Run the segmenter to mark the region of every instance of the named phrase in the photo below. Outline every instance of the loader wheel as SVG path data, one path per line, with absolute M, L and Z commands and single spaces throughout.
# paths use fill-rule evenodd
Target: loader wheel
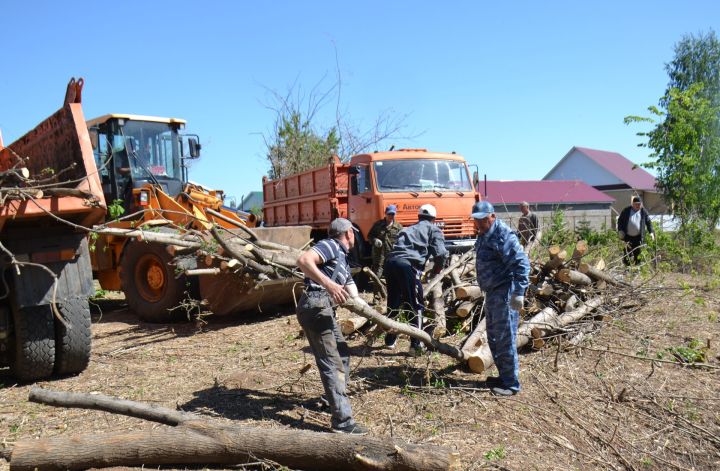
M 56 345 L 54 327 L 54 318 L 49 304 L 18 309 L 13 307 L 14 346 L 11 350 L 10 371 L 16 378 L 22 381 L 31 381 L 46 378 L 52 375 L 55 361 L 55 349 Z
M 91 318 L 88 301 L 84 298 L 75 298 L 57 304 L 58 309 L 71 328 L 68 330 L 63 323 L 56 319 L 55 324 L 56 346 L 55 372 L 60 375 L 77 374 L 83 371 L 89 363 L 91 347 Z
M 144 322 L 161 323 L 187 319 L 187 313 L 181 309 L 176 309 L 185 297 L 186 288 L 186 277 L 175 278 L 174 270 L 170 263 L 172 258 L 166 251 L 163 245 L 154 243 L 130 242 L 125 248 L 120 266 L 121 288 L 125 294 L 128 305 Z

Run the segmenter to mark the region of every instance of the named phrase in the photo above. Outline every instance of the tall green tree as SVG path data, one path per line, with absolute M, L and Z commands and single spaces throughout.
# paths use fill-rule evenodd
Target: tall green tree
M 666 67 L 670 80 L 665 93 L 659 100 L 659 107 L 649 106 L 650 117 L 629 116 L 625 118 L 625 123 L 646 122 L 654 124 L 654 128 L 648 132 L 641 132 L 637 134 L 647 140 L 639 146 L 651 149 L 651 157 L 655 160 L 646 166 L 657 170 L 657 183 L 672 211 L 680 220 L 683 225 L 700 221 L 714 228 L 720 220 L 720 43 L 712 30 L 706 34 L 685 36 L 675 47 L 675 57 Z

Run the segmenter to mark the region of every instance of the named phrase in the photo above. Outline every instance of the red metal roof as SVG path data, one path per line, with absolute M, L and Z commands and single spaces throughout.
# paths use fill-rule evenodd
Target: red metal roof
M 485 195 L 484 181 L 479 182 L 479 190 L 487 200 L 494 205 L 515 204 L 525 201 L 531 204 L 555 204 L 559 203 L 568 204 L 591 203 L 611 203 L 615 201 L 613 198 L 585 183 L 578 180 L 542 180 L 540 181 L 487 181 L 487 195 Z
M 574 146 L 577 150 L 614 175 L 633 189 L 656 191 L 655 182 L 655 177 L 639 166 L 635 164 L 619 153 L 597 150 Z

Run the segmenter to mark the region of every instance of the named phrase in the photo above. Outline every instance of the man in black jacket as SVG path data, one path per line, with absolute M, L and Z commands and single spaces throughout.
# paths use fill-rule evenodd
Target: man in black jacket
M 630 265 L 632 254 L 634 264 L 638 264 L 640 252 L 640 247 L 644 242 L 646 230 L 654 241 L 655 236 L 648 212 L 642 206 L 642 202 L 640 198 L 636 196 L 632 200 L 632 204 L 624 209 L 619 216 L 617 225 L 619 237 L 626 243 L 625 248 L 625 254 L 623 260 L 625 265 Z

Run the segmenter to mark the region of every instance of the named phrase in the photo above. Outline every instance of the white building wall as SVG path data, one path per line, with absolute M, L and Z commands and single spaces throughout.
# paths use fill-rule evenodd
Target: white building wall
M 623 184 L 623 182 L 614 175 L 597 164 L 578 150 L 573 150 L 571 154 L 566 158 L 543 179 L 546 180 L 580 180 L 592 186 Z
M 573 231 L 577 228 L 582 221 L 589 221 L 589 227 L 596 231 L 613 228 L 614 219 L 609 208 L 607 209 L 598 209 L 588 210 L 576 209 L 564 210 L 564 216 L 567 229 Z M 501 208 L 495 207 L 497 216 L 517 231 L 518 222 L 522 212 L 504 212 Z M 550 226 L 552 219 L 553 211 L 534 211 L 538 217 L 541 228 Z

